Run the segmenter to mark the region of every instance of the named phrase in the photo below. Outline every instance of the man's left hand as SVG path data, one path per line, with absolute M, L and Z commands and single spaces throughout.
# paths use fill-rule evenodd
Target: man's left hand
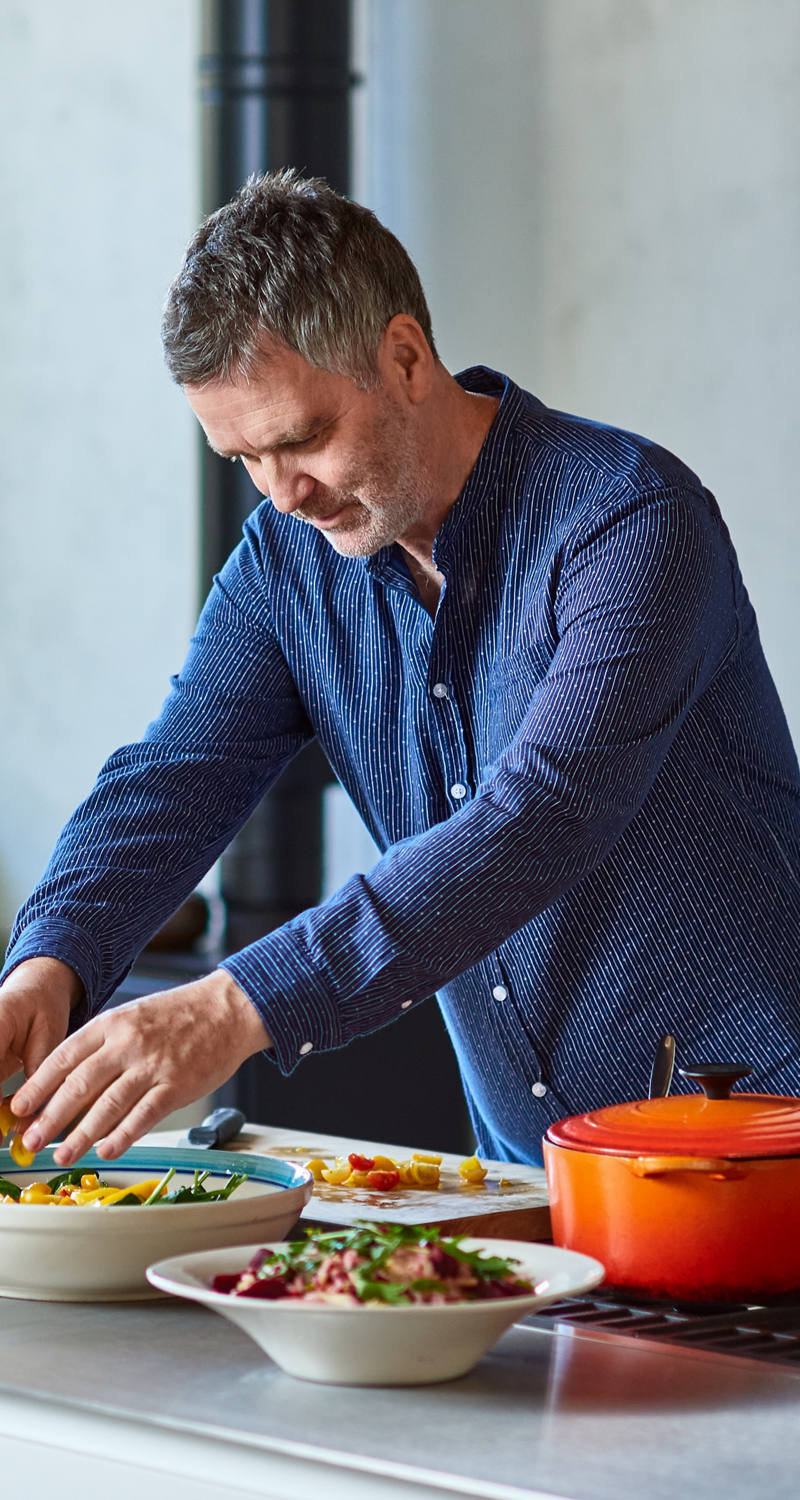
M 124 1004 L 93 1019 L 55 1048 L 14 1095 L 10 1105 L 17 1116 L 28 1121 L 23 1139 L 27 1149 L 37 1151 L 72 1124 L 68 1136 L 55 1148 L 54 1159 L 60 1167 L 70 1166 L 96 1143 L 99 1156 L 113 1160 L 171 1112 L 210 1093 L 228 1079 L 248 1057 L 272 1044 L 252 1002 L 225 970 L 217 970 L 201 980 Z

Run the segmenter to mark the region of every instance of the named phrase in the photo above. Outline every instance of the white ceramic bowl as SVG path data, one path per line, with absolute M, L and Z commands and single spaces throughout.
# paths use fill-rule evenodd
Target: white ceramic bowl
M 271 1238 L 289 1232 L 312 1193 L 313 1181 L 310 1172 L 287 1162 L 243 1154 L 187 1148 L 140 1145 L 110 1163 L 90 1152 L 77 1165 L 118 1186 L 161 1176 L 172 1166 L 177 1169 L 167 1191 L 192 1182 L 195 1168 L 212 1171 L 206 1187 L 222 1187 L 231 1172 L 248 1173 L 248 1179 L 226 1200 L 209 1204 L 91 1207 L 0 1203 L 0 1295 L 37 1300 L 80 1301 L 137 1300 L 159 1296 L 146 1277 L 147 1266 L 155 1260 L 180 1253 L 249 1243 L 257 1235 Z M 0 1151 L 0 1175 L 22 1186 L 35 1180 L 46 1180 L 60 1172 L 51 1148 L 38 1153 L 32 1167 L 20 1169 L 6 1150 Z
M 535 1292 L 518 1297 L 470 1303 L 396 1306 L 381 1304 L 354 1306 L 307 1304 L 291 1300 L 239 1298 L 210 1290 L 209 1283 L 216 1274 L 232 1273 L 244 1268 L 259 1246 L 184 1255 L 152 1265 L 146 1274 L 156 1288 L 202 1304 L 227 1318 L 245 1332 L 286 1372 L 301 1379 L 344 1385 L 409 1385 L 454 1379 L 468 1372 L 514 1321 L 558 1298 L 577 1294 L 598 1284 L 604 1277 L 604 1266 L 587 1256 L 543 1244 L 504 1240 L 472 1238 L 460 1241 L 465 1248 L 513 1258 L 520 1263 L 519 1273 L 533 1281 Z

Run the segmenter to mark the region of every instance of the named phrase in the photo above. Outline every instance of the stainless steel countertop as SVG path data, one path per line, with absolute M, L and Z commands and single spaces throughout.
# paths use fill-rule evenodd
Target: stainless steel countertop
M 296 1381 L 280 1372 L 245 1335 L 210 1312 L 175 1302 L 116 1305 L 49 1304 L 5 1299 L 0 1302 L 0 1401 L 22 1398 L 38 1409 L 38 1430 L 47 1439 L 47 1411 L 111 1417 L 177 1434 L 210 1436 L 228 1448 L 230 1475 L 236 1475 L 237 1452 L 263 1453 L 266 1473 L 270 1453 L 302 1452 L 325 1465 L 403 1479 L 408 1487 L 480 1496 L 549 1495 L 581 1500 L 672 1500 L 677 1493 L 742 1500 L 796 1500 L 800 1483 L 800 1374 L 725 1356 L 671 1349 L 602 1333 L 555 1333 L 521 1327 L 510 1330 L 470 1376 L 445 1385 L 399 1389 L 338 1388 Z

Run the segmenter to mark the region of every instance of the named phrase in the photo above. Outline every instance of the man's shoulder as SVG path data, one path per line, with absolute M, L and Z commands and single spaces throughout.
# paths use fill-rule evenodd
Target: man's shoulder
M 516 427 L 522 442 L 527 445 L 530 464 L 537 466 L 557 460 L 574 485 L 576 475 L 582 474 L 598 493 L 617 492 L 623 488 L 642 494 L 670 489 L 702 490 L 701 481 L 695 472 L 671 450 L 653 439 L 628 428 L 598 419 L 578 415 L 547 404 L 521 387 Z
M 540 475 L 546 468 L 553 482 L 561 481 L 573 487 L 579 476 L 603 490 L 625 485 L 640 492 L 671 487 L 702 489 L 698 476 L 667 447 L 623 425 L 578 415 L 549 404 L 507 375 L 485 366 L 473 366 L 454 377 L 466 390 L 499 396 L 500 404 L 493 435 L 494 456 L 501 461 L 506 455 L 516 469 Z

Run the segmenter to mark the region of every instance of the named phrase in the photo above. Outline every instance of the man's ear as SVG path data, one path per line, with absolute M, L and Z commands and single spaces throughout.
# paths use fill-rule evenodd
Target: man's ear
M 378 367 L 383 385 L 412 405 L 421 404 L 429 394 L 434 380 L 435 358 L 421 327 L 411 315 L 397 313 L 387 325 L 378 352 Z

